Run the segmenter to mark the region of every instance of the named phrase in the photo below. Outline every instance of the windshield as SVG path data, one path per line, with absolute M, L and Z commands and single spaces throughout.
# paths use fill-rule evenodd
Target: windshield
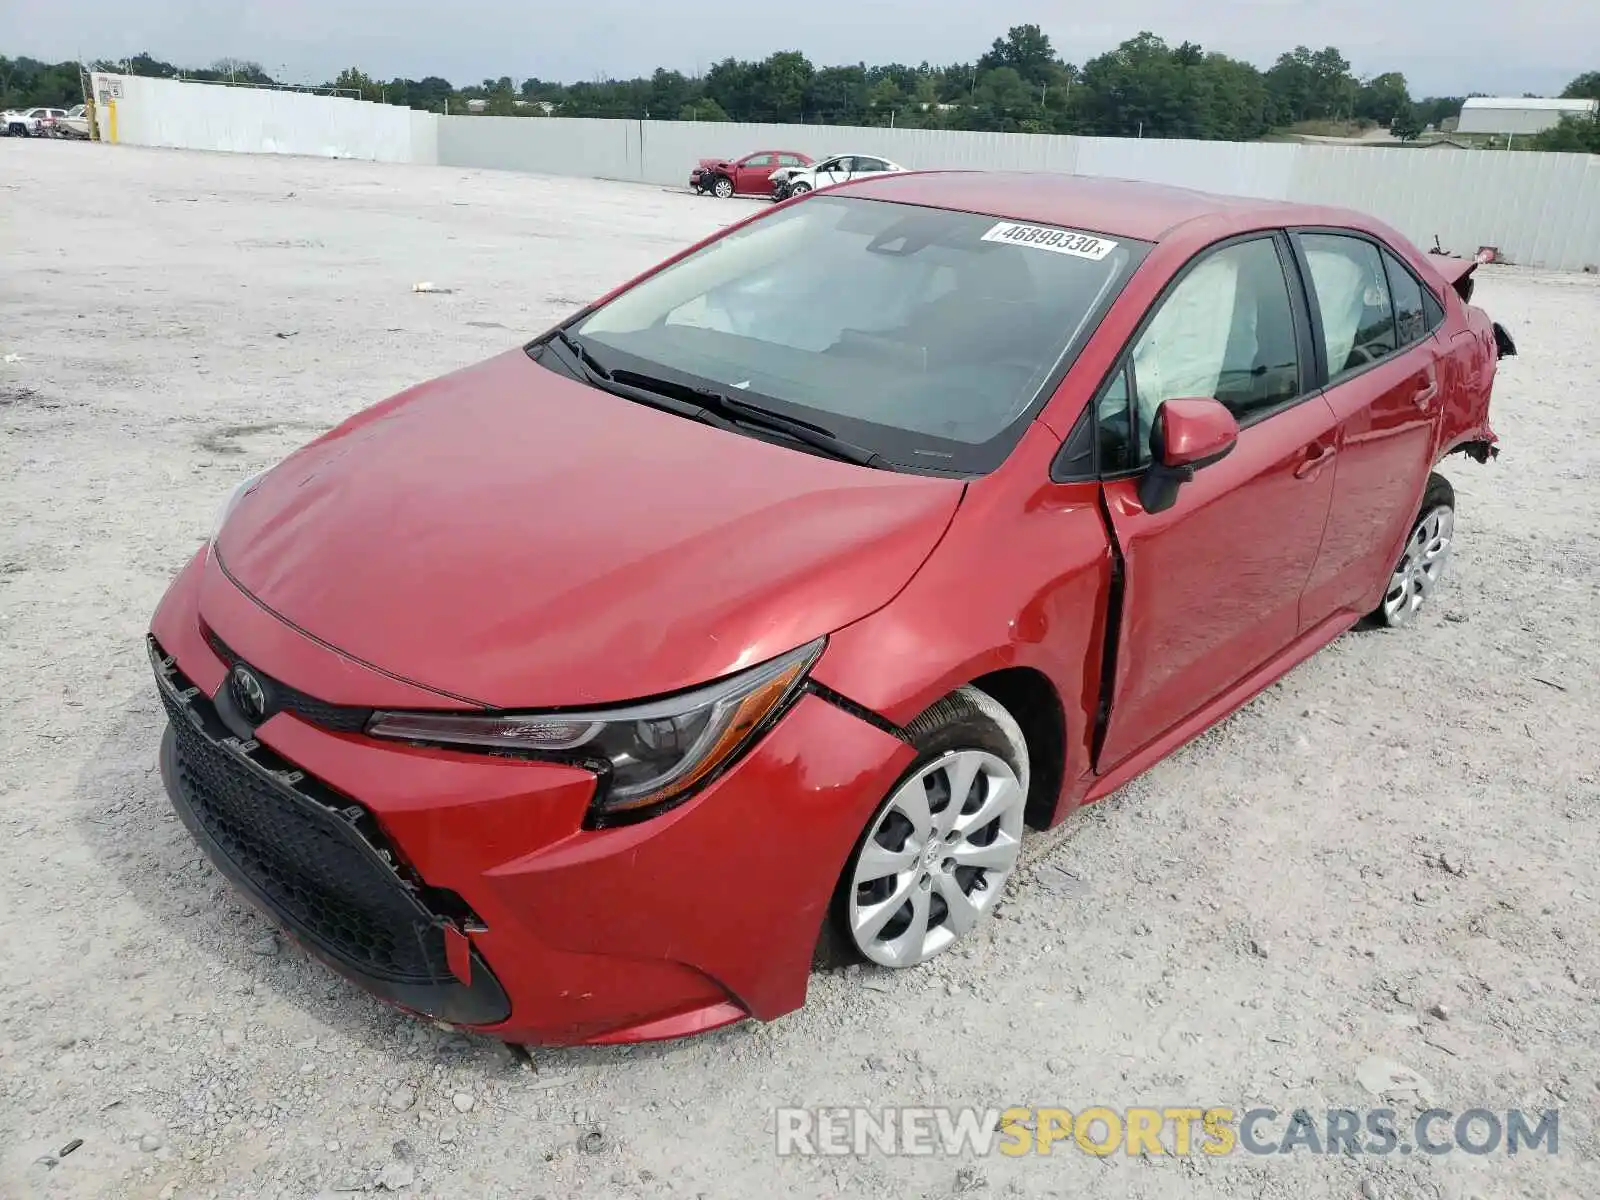
M 707 385 L 823 427 L 905 468 L 964 472 L 988 471 L 1004 460 L 1042 396 L 1075 354 L 1148 246 L 1061 228 L 1027 225 L 980 215 L 863 199 L 819 195 L 743 227 L 641 282 L 568 329 L 609 362 Z

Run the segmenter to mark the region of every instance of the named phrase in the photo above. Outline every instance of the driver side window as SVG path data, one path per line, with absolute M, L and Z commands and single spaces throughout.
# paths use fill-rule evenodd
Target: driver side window
M 1294 400 L 1300 393 L 1300 358 L 1293 307 L 1276 239 L 1269 235 L 1227 245 L 1198 260 L 1166 295 L 1097 401 L 1102 471 L 1113 473 L 1140 468 L 1151 460 L 1150 436 L 1159 406 L 1168 399 L 1214 397 L 1229 409 L 1242 426 Z

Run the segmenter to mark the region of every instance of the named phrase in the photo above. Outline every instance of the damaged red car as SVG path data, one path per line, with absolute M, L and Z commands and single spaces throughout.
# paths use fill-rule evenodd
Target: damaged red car
M 739 195 L 771 197 L 774 191 L 774 172 L 789 173 L 812 164 L 813 159 L 804 153 L 790 150 L 766 150 L 749 154 L 737 160 L 703 158 L 690 170 L 689 189 L 698 194 L 708 194 L 724 199 Z
M 1023 840 L 1141 773 L 1358 622 L 1400 627 L 1418 618 L 1447 568 L 1457 525 L 1445 457 L 1491 458 L 1490 391 L 1512 339 L 1470 300 L 1473 264 L 1425 256 L 1396 231 L 1358 214 L 1094 179 L 956 172 L 887 176 L 779 204 L 670 259 L 522 347 L 378 403 L 239 487 L 154 614 L 148 646 L 168 721 L 159 758 L 172 805 L 219 870 L 310 951 L 372 992 L 409 1010 L 517 1042 L 567 1044 L 667 1038 L 796 1009 L 818 958 L 910 970 L 968 938 L 1011 885 Z

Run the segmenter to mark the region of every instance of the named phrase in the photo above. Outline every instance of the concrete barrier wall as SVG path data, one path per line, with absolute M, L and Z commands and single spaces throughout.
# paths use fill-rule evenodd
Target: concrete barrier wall
M 425 163 L 681 186 L 699 157 L 736 157 L 757 149 L 790 149 L 816 156 L 850 152 L 876 154 L 915 169 L 1039 170 L 1151 181 L 1212 191 L 1345 206 L 1374 213 L 1426 248 L 1437 234 L 1446 248 L 1462 254 L 1493 244 L 1513 263 L 1570 270 L 1600 267 L 1600 156 L 1411 148 L 1376 148 L 1104 138 L 825 126 L 436 115 L 345 98 L 96 74 L 96 96 L 117 89 L 117 140 L 131 144 L 252 153 L 279 153 Z M 109 136 L 109 112 L 99 112 L 102 136 Z
M 1335 204 L 1365 210 L 1400 229 L 1426 250 L 1436 234 L 1447 249 L 1470 254 L 1483 245 L 1497 246 L 1509 262 L 1565 270 L 1600 269 L 1600 156 L 1463 150 L 1371 150 L 1337 147 L 1299 147 L 1287 193 L 1291 199 Z
M 124 144 L 243 153 L 282 154 L 402 162 L 437 157 L 432 140 L 435 117 L 418 124 L 424 136 L 420 156 L 414 142 L 414 123 L 409 109 L 352 99 L 269 89 L 233 87 L 137 77 L 96 74 L 93 85 L 96 97 L 115 94 L 115 140 Z M 112 115 L 109 106 L 100 106 L 101 135 L 110 141 Z
M 1600 157 L 1419 148 L 1376 148 L 1100 138 L 844 127 L 460 116 L 439 120 L 439 163 L 681 186 L 700 157 L 735 157 L 761 148 L 801 150 L 816 157 L 852 151 L 877 154 L 914 169 L 953 168 L 1054 171 L 1150 181 L 1211 191 L 1344 206 L 1374 213 L 1427 249 L 1437 234 L 1446 248 L 1462 254 L 1493 244 L 1513 263 L 1570 270 L 1600 266 Z

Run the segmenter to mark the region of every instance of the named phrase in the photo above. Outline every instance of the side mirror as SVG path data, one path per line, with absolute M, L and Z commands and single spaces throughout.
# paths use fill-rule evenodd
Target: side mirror
M 1163 512 L 1174 504 L 1180 485 L 1193 479 L 1195 471 L 1224 459 L 1233 449 L 1239 436 L 1237 421 L 1225 406 L 1212 398 L 1184 398 L 1164 401 L 1157 410 L 1150 436 L 1150 445 L 1153 461 L 1140 482 L 1139 499 L 1146 512 Z

